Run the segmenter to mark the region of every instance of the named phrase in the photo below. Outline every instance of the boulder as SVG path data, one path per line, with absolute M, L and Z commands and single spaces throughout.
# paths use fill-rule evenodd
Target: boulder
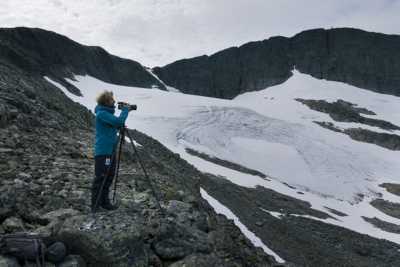
M 155 240 L 153 244 L 153 248 L 155 252 L 161 259 L 166 260 L 178 260 L 183 258 L 191 254 L 196 253 L 210 253 L 212 249 L 211 245 L 208 241 L 208 237 L 206 233 L 196 229 L 183 225 L 179 225 L 173 222 L 162 222 L 160 226 L 160 231 L 157 235 Z
M 54 263 L 58 263 L 62 261 L 63 261 L 66 256 L 67 252 L 65 245 L 61 242 L 55 242 L 48 247 L 46 253 L 46 259 Z
M 57 235 L 56 239 L 66 244 L 68 251 L 72 253 L 81 255 L 86 262 L 98 266 L 119 266 L 119 264 L 126 264 L 130 259 L 132 249 L 138 252 L 143 245 L 142 238 L 143 234 L 141 218 L 135 214 L 124 212 L 122 208 L 113 212 L 82 215 L 78 215 L 67 218 L 61 227 Z
M 11 257 L 5 256 L 0 255 L 0 267 L 20 267 L 19 263 L 18 262 L 15 258 Z
M 204 232 L 208 231 L 207 217 L 205 213 L 200 212 L 196 209 L 194 209 L 192 204 L 180 201 L 174 200 L 170 200 L 167 206 L 166 210 L 170 216 L 173 216 L 175 220 L 178 224 L 186 225 L 188 227 L 195 225 L 197 229 L 198 229 Z
M 10 233 L 14 232 L 23 231 L 24 229 L 24 225 L 21 219 L 16 217 L 9 217 L 3 222 L 2 226 L 5 231 Z

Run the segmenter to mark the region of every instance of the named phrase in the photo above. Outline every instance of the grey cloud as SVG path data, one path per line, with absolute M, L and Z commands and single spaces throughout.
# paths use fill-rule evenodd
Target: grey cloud
M 32 0 L 2 0 L 0 4 L 0 25 L 4 27 L 23 26 L 40 27 L 56 31 L 85 44 L 102 46 L 111 52 L 124 57 L 129 57 L 149 66 L 162 65 L 181 58 L 213 53 L 224 48 L 277 35 L 291 36 L 305 29 L 321 27 L 327 28 L 344 26 L 394 34 L 400 34 L 398 15 L 400 11 L 400 0 L 306 0 L 302 1 L 288 0 L 273 1 L 269 0 L 89 0 L 85 1 L 79 0 L 60 1 L 56 0 L 36 0 L 33 4 Z

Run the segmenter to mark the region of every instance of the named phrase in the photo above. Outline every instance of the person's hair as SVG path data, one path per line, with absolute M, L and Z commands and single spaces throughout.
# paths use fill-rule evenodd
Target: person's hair
M 110 101 L 108 100 L 113 99 L 113 92 L 111 91 L 105 91 L 103 92 L 98 96 L 96 100 L 99 105 L 107 105 Z

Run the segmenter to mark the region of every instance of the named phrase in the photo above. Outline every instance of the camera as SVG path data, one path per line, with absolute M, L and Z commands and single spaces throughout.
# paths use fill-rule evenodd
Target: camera
M 137 105 L 133 105 L 128 103 L 122 102 L 118 102 L 117 105 L 118 103 L 118 108 L 120 111 L 123 107 L 127 107 L 129 110 L 129 111 L 133 110 L 137 110 Z

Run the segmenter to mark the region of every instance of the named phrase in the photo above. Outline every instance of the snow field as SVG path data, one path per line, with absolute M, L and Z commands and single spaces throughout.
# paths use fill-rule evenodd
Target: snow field
M 286 83 L 260 91 L 247 93 L 237 97 L 233 100 L 224 100 L 152 89 L 136 88 L 108 84 L 88 76 L 75 76 L 76 81 L 68 80 L 82 91 L 84 97 L 78 97 L 70 93 L 58 83 L 45 78 L 62 90 L 68 97 L 94 111 L 96 96 L 105 89 L 114 91 L 116 99 L 138 105 L 138 110 L 130 113 L 127 122 L 128 127 L 137 129 L 155 138 L 202 171 L 224 176 L 238 185 L 249 187 L 260 185 L 311 203 L 312 208 L 329 213 L 336 219 L 328 219 L 324 222 L 341 226 L 379 238 L 383 238 L 400 243 L 400 235 L 383 231 L 364 221 L 361 216 L 376 217 L 382 220 L 400 225 L 400 220 L 389 216 L 372 207 L 369 202 L 381 194 L 384 199 L 400 203 L 400 198 L 385 191 L 379 184 L 386 182 L 400 183 L 400 152 L 388 150 L 375 145 L 363 143 L 352 140 L 348 136 L 325 129 L 313 123 L 314 120 L 332 122 L 342 128 L 357 126 L 382 132 L 388 132 L 359 124 L 339 123 L 335 122 L 326 114 L 311 110 L 306 106 L 294 100 L 295 98 L 314 99 L 324 99 L 331 102 L 340 98 L 376 112 L 378 116 L 370 116 L 400 125 L 400 98 L 392 96 L 379 94 L 337 82 L 318 80 L 294 71 L 294 75 Z M 187 147 L 258 170 L 272 177 L 271 181 L 225 168 L 190 155 L 184 150 Z M 329 212 L 325 207 L 335 209 L 350 215 L 345 217 L 340 217 Z M 282 183 L 287 183 L 297 188 L 290 188 Z

